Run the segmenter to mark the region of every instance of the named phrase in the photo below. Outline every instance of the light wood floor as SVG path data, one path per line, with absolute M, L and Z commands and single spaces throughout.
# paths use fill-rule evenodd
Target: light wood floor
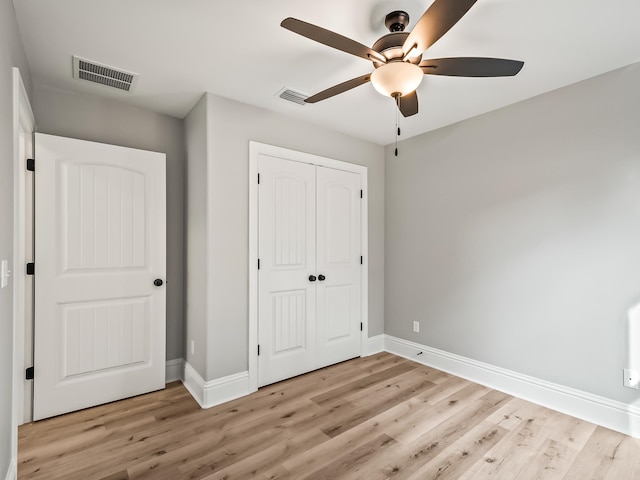
M 19 431 L 19 479 L 112 480 L 139 479 L 173 480 L 192 479 L 387 479 L 503 479 L 640 480 L 640 441 L 386 353 L 369 357 L 354 360 L 263 388 L 251 395 L 208 410 L 201 410 L 182 385 L 177 382 L 158 392 L 22 426 Z

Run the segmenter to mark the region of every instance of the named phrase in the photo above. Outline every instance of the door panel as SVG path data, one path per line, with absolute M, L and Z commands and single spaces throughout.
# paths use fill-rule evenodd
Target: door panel
M 360 176 L 354 173 L 328 168 L 317 168 L 317 272 L 327 277 L 324 281 L 318 282 L 317 289 L 318 314 L 317 361 L 318 366 L 325 366 L 359 356 L 361 352 L 361 266 L 360 262 L 361 248 L 361 221 Z
M 65 245 L 63 271 L 97 268 L 102 269 L 144 267 L 145 231 L 145 176 L 138 171 L 101 165 L 89 165 L 65 164 L 62 171 L 62 180 L 66 185 L 61 194 L 63 230 Z
M 306 309 L 306 293 L 303 289 L 298 291 L 278 292 L 272 294 L 272 317 L 273 321 L 272 356 L 276 357 L 282 354 L 286 355 L 295 350 L 303 350 L 307 348 L 306 333 L 306 324 L 307 320 Z
M 259 384 L 265 385 L 312 370 L 315 364 L 315 299 L 314 284 L 307 279 L 315 272 L 315 174 L 313 166 L 266 156 L 259 156 L 258 163 L 260 174 L 259 205 L 259 303 L 258 307 L 259 323 Z
M 152 285 L 155 278 L 165 279 L 166 260 L 165 245 L 165 158 L 163 154 L 40 134 L 36 134 L 37 173 L 36 178 L 36 207 L 35 344 L 34 419 L 39 419 L 163 388 L 165 371 L 165 288 Z
M 149 298 L 137 298 L 76 304 L 72 303 L 61 306 L 60 319 L 61 343 L 65 345 L 63 362 L 62 379 L 94 371 L 128 366 L 143 362 L 148 357 L 150 325 L 148 325 Z
M 324 287 L 324 298 L 325 302 L 323 306 L 326 318 L 326 341 L 342 339 L 351 335 L 351 310 L 353 289 L 351 285 L 333 285 Z
M 335 177 L 341 174 L 355 176 L 356 186 L 359 186 L 359 178 L 353 174 L 323 169 L 319 174 L 319 189 L 324 189 L 322 197 L 325 203 L 319 208 L 320 223 L 323 227 L 318 233 L 321 237 L 319 241 L 320 245 L 324 246 L 323 251 L 324 261 L 327 266 L 350 266 L 353 260 L 354 246 L 352 239 L 353 231 L 351 223 L 353 222 L 353 201 L 354 191 L 349 186 L 335 183 Z M 321 184 L 321 177 L 329 176 L 334 177 L 331 183 Z M 359 245 L 355 245 L 357 254 L 359 251 Z

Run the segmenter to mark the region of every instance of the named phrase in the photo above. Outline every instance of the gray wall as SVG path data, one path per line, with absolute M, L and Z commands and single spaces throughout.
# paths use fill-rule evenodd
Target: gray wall
M 385 330 L 388 334 L 627 403 L 640 399 L 639 393 L 622 387 L 622 369 L 628 364 L 627 310 L 640 300 L 640 64 L 636 64 L 401 143 L 398 159 L 386 148 L 386 251 Z M 411 321 L 421 321 L 420 334 L 412 333 Z M 640 349 L 640 339 L 634 339 L 631 348 Z
M 26 88 L 30 94 L 31 84 L 29 71 L 23 47 L 19 34 L 12 2 L 8 0 L 0 0 L 0 226 L 0 260 L 9 260 L 9 265 L 13 265 L 13 227 L 14 193 L 13 146 L 13 67 L 19 67 Z M 0 290 L 0 386 L 0 460 L 0 478 L 4 478 L 11 462 L 11 438 L 16 433 L 12 431 L 12 407 L 13 363 L 13 284 L 11 280 L 8 287 Z
M 210 236 L 208 266 L 210 274 L 208 284 L 210 305 L 207 338 L 207 380 L 247 370 L 248 316 L 248 189 L 249 141 L 251 140 L 367 166 L 368 170 L 369 202 L 369 332 L 371 336 L 383 333 L 384 311 L 384 151 L 382 147 L 275 113 L 207 93 L 208 182 L 209 194 L 208 217 Z
M 209 172 L 208 163 L 207 113 L 206 94 L 199 101 L 184 120 L 187 157 L 187 221 L 186 225 L 187 257 L 186 282 L 186 338 L 194 342 L 194 353 L 191 353 L 191 347 L 187 344 L 185 360 L 197 370 L 202 377 L 206 379 L 207 351 L 207 323 L 209 302 L 206 285 L 209 272 L 207 268 L 207 247 L 209 224 L 207 220 L 209 210 L 207 177 Z
M 166 153 L 167 165 L 167 352 L 167 360 L 183 358 L 184 354 L 184 268 L 185 248 L 184 244 L 185 186 L 186 155 L 182 120 L 143 109 L 102 97 L 71 93 L 40 87 L 36 83 L 32 101 L 38 132 Z

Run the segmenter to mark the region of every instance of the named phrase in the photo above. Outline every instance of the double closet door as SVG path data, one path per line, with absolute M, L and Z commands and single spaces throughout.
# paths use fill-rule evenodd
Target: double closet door
M 361 183 L 360 174 L 262 155 L 257 159 L 260 178 L 258 198 L 258 249 L 260 264 L 258 275 L 258 384 L 266 385 L 361 355 L 361 244 Z

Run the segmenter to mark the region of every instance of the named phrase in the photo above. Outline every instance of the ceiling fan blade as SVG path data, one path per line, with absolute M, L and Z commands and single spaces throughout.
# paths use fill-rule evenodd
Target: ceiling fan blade
M 345 92 L 370 81 L 370 74 L 363 75 L 333 86 L 310 97 L 305 100 L 305 103 L 316 103 L 320 101 Z
M 403 45 L 402 49 L 405 55 L 409 53 L 413 48 L 417 49 L 417 53 L 422 53 L 439 39 L 464 16 L 471 7 L 475 4 L 477 0 L 435 0 L 419 20 L 406 39 Z
M 381 54 L 362 44 L 344 36 L 323 28 L 291 17 L 281 21 L 281 26 L 293 32 L 306 37 L 310 39 L 341 51 L 369 60 L 375 59 L 386 64 L 386 59 Z
M 397 99 L 397 104 L 400 111 L 404 117 L 408 117 L 414 115 L 418 113 L 418 99 L 416 91 L 414 91 Z
M 422 61 L 419 65 L 425 74 L 438 75 L 470 77 L 492 77 L 515 76 L 522 68 L 525 62 L 513 60 L 496 58 L 470 57 L 457 57 L 455 58 L 445 58 L 426 60 Z

